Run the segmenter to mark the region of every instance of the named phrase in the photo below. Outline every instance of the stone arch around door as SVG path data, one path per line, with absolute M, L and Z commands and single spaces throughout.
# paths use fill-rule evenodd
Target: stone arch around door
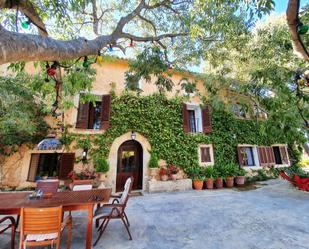
M 113 191 L 116 191 L 117 166 L 118 158 L 118 151 L 120 146 L 127 141 L 128 141 L 132 140 L 131 136 L 131 132 L 128 132 L 115 139 L 111 146 L 109 155 L 108 160 L 110 167 L 110 169 L 107 175 L 107 180 L 108 185 L 112 187 Z M 147 188 L 148 174 L 148 166 L 150 158 L 150 153 L 151 147 L 148 141 L 145 137 L 138 133 L 136 133 L 136 137 L 135 141 L 139 143 L 141 145 L 142 149 L 142 189 L 144 192 Z

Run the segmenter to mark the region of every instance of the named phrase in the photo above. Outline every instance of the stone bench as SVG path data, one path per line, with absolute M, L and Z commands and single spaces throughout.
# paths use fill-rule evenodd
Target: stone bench
M 192 180 L 190 179 L 180 179 L 182 180 L 170 181 L 172 180 L 166 181 L 148 181 L 148 189 L 149 193 L 165 192 L 182 191 L 192 190 Z

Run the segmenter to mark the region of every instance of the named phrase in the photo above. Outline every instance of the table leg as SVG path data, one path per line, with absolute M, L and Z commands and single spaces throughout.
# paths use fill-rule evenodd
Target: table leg
M 88 216 L 87 227 L 86 244 L 86 249 L 91 249 L 92 237 L 92 233 L 93 211 L 93 204 L 89 204 L 88 207 Z

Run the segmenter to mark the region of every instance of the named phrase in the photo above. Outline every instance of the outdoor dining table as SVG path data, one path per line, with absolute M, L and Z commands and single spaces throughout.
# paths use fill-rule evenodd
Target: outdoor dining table
M 94 205 L 102 203 L 107 203 L 110 198 L 112 190 L 111 188 L 103 188 L 105 189 L 100 189 L 77 191 L 68 191 L 58 192 L 53 195 L 49 198 L 30 199 L 29 196 L 30 192 L 1 193 L 0 194 L 0 215 L 19 215 L 22 207 L 49 207 L 62 206 L 64 211 L 68 211 L 87 210 L 88 214 L 87 226 L 86 243 L 86 249 L 91 249 L 92 232 L 93 212 Z

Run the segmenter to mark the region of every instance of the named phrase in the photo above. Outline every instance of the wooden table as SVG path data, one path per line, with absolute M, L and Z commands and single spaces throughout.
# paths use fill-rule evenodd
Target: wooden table
M 95 204 L 103 203 L 107 203 L 109 201 L 112 189 L 110 187 L 105 189 L 100 189 L 80 191 L 69 191 L 59 192 L 55 194 L 50 198 L 46 199 L 43 198 L 39 199 L 29 199 L 29 192 L 4 193 L 0 193 L 0 215 L 19 215 L 22 207 L 46 207 L 63 206 L 63 210 L 66 211 L 87 210 L 88 212 L 87 228 L 86 241 L 86 249 L 91 249 L 92 231 L 93 213 L 93 209 Z

